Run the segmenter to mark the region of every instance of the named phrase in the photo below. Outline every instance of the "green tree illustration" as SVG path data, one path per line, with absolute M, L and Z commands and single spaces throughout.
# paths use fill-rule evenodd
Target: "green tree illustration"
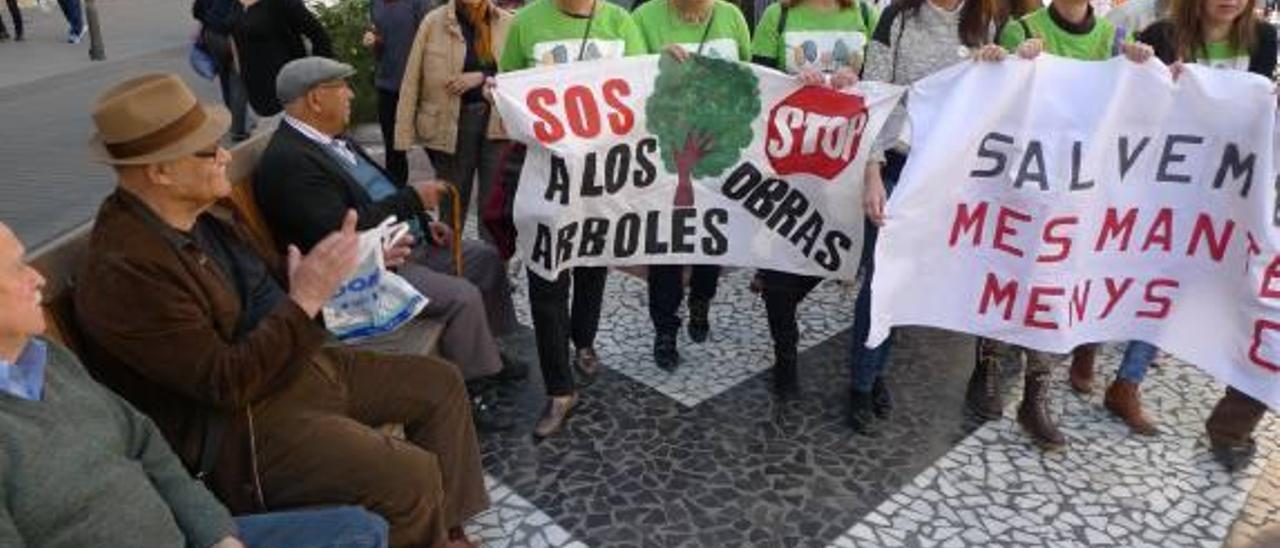
M 738 63 L 696 55 L 682 63 L 665 53 L 659 60 L 659 72 L 653 91 L 646 104 L 647 131 L 658 139 L 661 156 L 667 170 L 678 174 L 679 178 L 674 203 L 675 207 L 692 207 L 694 203 L 692 179 L 720 175 L 738 160 L 742 151 L 753 139 L 752 122 L 761 111 L 758 80 L 749 67 Z

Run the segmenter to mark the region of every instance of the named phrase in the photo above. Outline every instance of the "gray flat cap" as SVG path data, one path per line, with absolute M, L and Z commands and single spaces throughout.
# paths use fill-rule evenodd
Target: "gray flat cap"
M 286 64 L 280 71 L 276 79 L 276 87 L 277 97 L 281 104 L 287 104 L 305 94 L 317 85 L 327 82 L 344 79 L 354 75 L 356 71 L 352 66 L 324 57 L 313 56 L 294 60 Z

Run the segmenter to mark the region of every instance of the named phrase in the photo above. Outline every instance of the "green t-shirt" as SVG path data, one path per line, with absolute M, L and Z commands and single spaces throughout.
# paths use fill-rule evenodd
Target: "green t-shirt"
M 671 0 L 651 0 L 635 10 L 632 16 L 645 40 L 649 53 L 660 53 L 667 46 L 675 44 L 692 53 L 697 51 L 705 33 L 702 54 L 728 60 L 749 61 L 751 56 L 750 32 L 744 16 L 737 7 L 723 0 L 715 0 L 713 14 L 708 22 L 693 23 L 682 20 L 671 6 Z
M 1250 69 L 1250 53 L 1246 50 L 1239 50 L 1232 47 L 1228 41 L 1208 43 L 1202 55 L 1197 56 L 1196 63 L 1217 68 L 1246 71 Z
M 1022 17 L 1022 23 L 1012 21 L 1006 24 L 1000 35 L 1000 44 L 1011 52 L 1029 38 L 1039 38 L 1044 41 L 1044 52 L 1063 57 L 1080 60 L 1107 60 L 1117 53 L 1117 28 L 1107 19 L 1093 17 L 1093 27 L 1087 33 L 1076 33 L 1057 25 L 1047 6 Z M 1132 42 L 1132 34 L 1127 32 L 1122 41 Z M 1030 30 L 1031 36 L 1027 36 L 1026 30 Z
M 630 15 L 625 9 L 606 1 L 597 0 L 594 21 L 590 22 L 590 34 L 584 44 L 584 35 L 587 31 L 588 18 L 571 16 L 559 9 L 554 0 L 536 0 L 517 11 L 511 26 L 499 62 L 499 71 L 506 72 L 540 66 L 575 62 L 582 50 L 582 60 L 610 59 L 646 54 L 644 40 Z
M 782 11 L 780 3 L 776 2 L 766 8 L 756 28 L 752 51 L 753 56 L 773 60 L 776 67 L 790 73 L 798 73 L 802 68 L 811 67 L 824 72 L 833 72 L 844 65 L 860 71 L 865 55 L 865 49 L 878 21 L 878 11 L 859 0 L 855 5 L 835 12 L 819 10 L 805 4 L 789 8 L 785 27 L 780 37 L 778 31 Z

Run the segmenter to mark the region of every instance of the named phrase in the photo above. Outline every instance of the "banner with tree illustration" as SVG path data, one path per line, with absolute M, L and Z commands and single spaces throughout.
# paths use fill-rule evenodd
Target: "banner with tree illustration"
M 862 175 L 872 142 L 904 89 L 868 82 L 843 92 L 821 87 L 800 87 L 794 78 L 769 69 L 697 55 L 682 63 L 663 55 L 545 67 L 500 75 L 494 92 L 508 134 L 529 146 L 516 197 L 513 217 L 518 231 L 518 254 L 535 273 L 549 279 L 569 267 L 665 264 L 718 264 L 765 268 L 833 278 L 854 279 L 862 243 Z

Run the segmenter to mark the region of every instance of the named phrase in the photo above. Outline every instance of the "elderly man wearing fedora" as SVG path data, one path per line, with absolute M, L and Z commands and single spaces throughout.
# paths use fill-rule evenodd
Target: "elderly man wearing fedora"
M 234 520 L 208 490 L 189 475 L 153 423 L 126 402 L 91 379 L 74 354 L 62 346 L 38 336 L 46 329 L 40 301 L 44 278 L 24 262 L 22 245 L 6 225 L 0 222 L 0 482 L 6 495 L 0 506 L 0 546 L 182 546 L 226 548 L 249 546 L 288 546 L 292 548 L 380 548 L 386 546 L 386 521 L 356 506 L 253 515 Z
M 213 208 L 231 189 L 224 172 L 230 155 L 216 144 L 230 124 L 225 108 L 201 105 L 176 75 L 153 74 L 128 80 L 104 92 L 91 113 L 98 131 L 91 144 L 96 158 L 114 168 L 119 184 L 98 211 L 84 267 L 77 277 L 75 308 L 90 370 L 154 420 L 184 462 L 235 513 L 330 504 L 358 504 L 383 516 L 390 524 L 390 544 L 397 546 L 469 546 L 460 523 L 489 506 L 464 385 L 454 364 L 422 356 L 384 356 L 329 346 L 327 332 L 314 321 L 319 309 L 354 269 L 358 247 L 354 211 L 305 255 L 290 247 L 286 265 L 270 264 L 251 249 L 239 226 Z M 407 442 L 382 434 L 376 426 L 403 422 Z
M 528 368 L 513 358 L 502 360 L 498 338 L 517 334 L 518 325 L 503 261 L 494 247 L 478 240 L 462 241 L 463 276 L 453 276 L 453 258 L 445 248 L 453 234 L 447 225 L 433 221 L 425 211 L 434 206 L 434 197 L 426 197 L 442 183 L 427 181 L 402 186 L 356 144 L 343 136 L 349 123 L 352 92 L 345 79 L 355 74 L 353 67 L 324 57 L 309 57 L 288 62 L 277 77 L 277 93 L 285 109 L 285 117 L 269 143 L 254 174 L 254 196 L 278 243 L 308 250 L 339 225 L 347 209 L 359 212 L 358 229 L 375 226 L 391 215 L 410 222 L 418 243 L 407 261 L 396 271 L 429 299 L 423 314 L 444 324 L 439 346 L 440 355 L 458 364 L 469 384 L 495 386 L 491 381 L 523 377 Z M 508 426 L 508 417 L 478 414 L 477 425 L 496 429 Z

